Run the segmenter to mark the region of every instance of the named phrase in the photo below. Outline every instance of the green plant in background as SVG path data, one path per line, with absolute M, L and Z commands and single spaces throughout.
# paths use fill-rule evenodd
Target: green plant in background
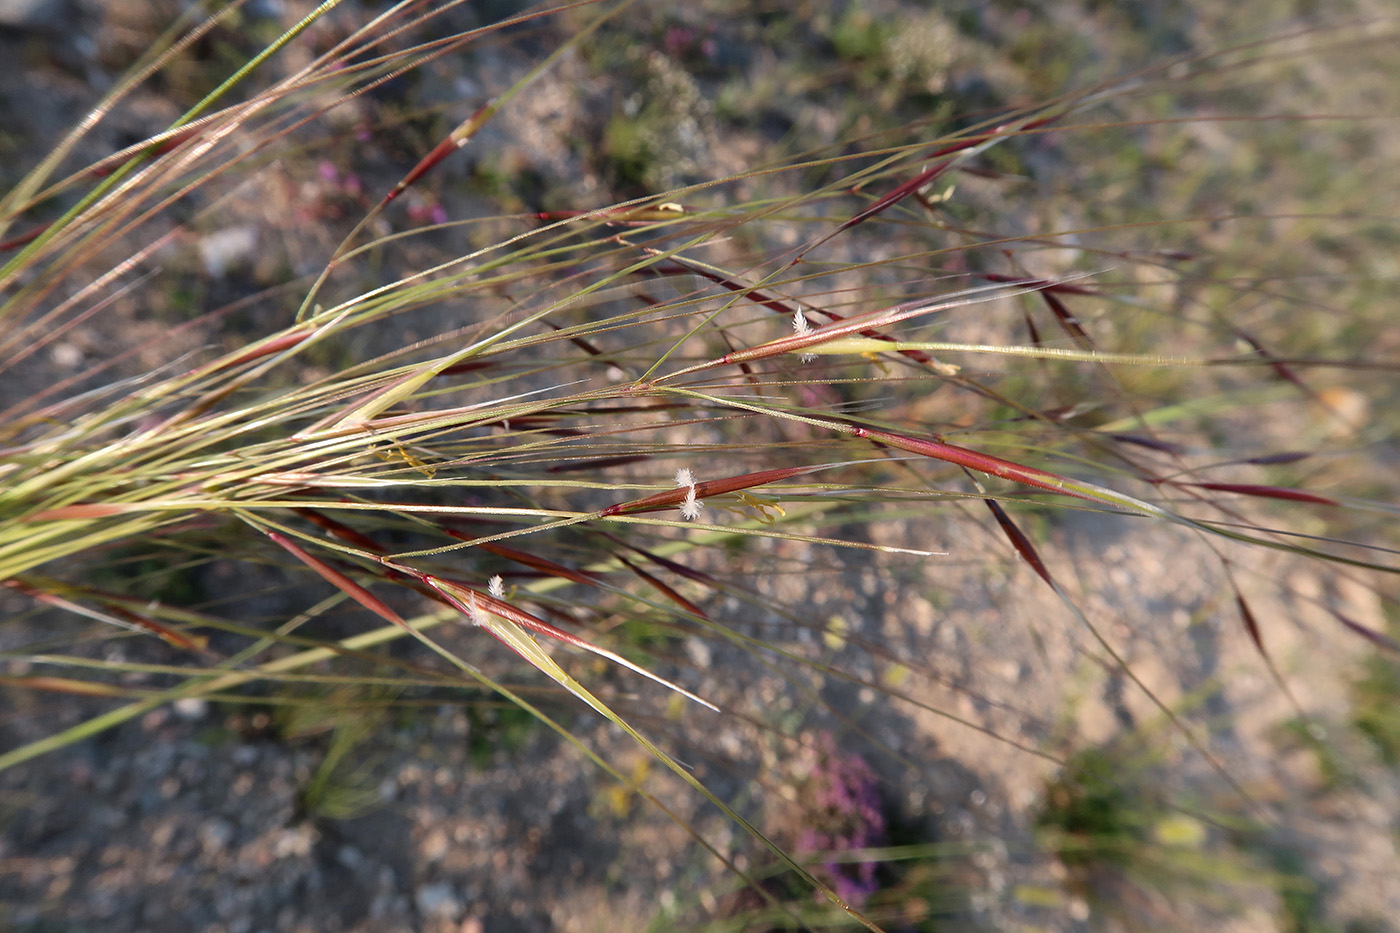
M 348 819 L 365 814 L 380 802 L 379 781 L 383 767 L 371 761 L 357 760 L 357 753 L 374 734 L 385 725 L 385 706 L 358 708 L 353 700 L 332 694 L 322 701 L 288 706 L 278 720 L 279 731 L 285 739 L 295 741 L 328 735 L 324 754 L 302 788 L 299 803 L 302 814 L 311 819 Z
M 1355 766 L 1349 761 L 1346 753 L 1337 748 L 1325 728 L 1317 722 L 1301 718 L 1294 718 L 1280 725 L 1278 732 L 1278 744 L 1282 751 L 1307 750 L 1316 766 L 1322 787 L 1327 790 L 1338 790 L 1357 783 L 1358 779 Z
M 469 708 L 471 758 L 478 767 L 486 766 L 494 753 L 502 750 L 509 751 L 518 747 L 539 725 L 538 720 L 528 712 L 510 704 L 491 705 L 477 704 Z
M 1170 929 L 1202 922 L 1202 917 L 1229 917 L 1251 894 L 1268 890 L 1277 878 L 1250 853 L 1273 851 L 1251 831 L 1239 830 L 1240 839 L 1252 839 L 1248 848 L 1239 848 L 1228 839 L 1212 839 L 1221 817 L 1184 807 L 1166 781 L 1162 763 L 1145 756 L 1146 750 L 1129 741 L 1121 745 L 1086 748 L 1070 756 L 1059 773 L 1046 785 L 1043 803 L 1036 822 L 1042 843 L 1066 869 L 1068 888 L 1100 923 L 1120 923 L 1130 928 Z M 1278 890 L 1287 889 L 1287 881 L 1278 881 Z
M 1400 709 L 1394 701 L 1400 694 L 1400 661 L 1392 655 L 1379 654 L 1366 660 L 1363 674 L 1354 687 L 1353 706 L 1353 724 L 1373 745 L 1384 763 L 1392 768 L 1400 766 Z
M 54 645 L 46 616 L 20 615 L 3 677 L 10 687 L 119 700 L 88 719 L 0 752 L 8 769 L 175 701 L 326 682 L 343 691 L 486 688 L 538 721 L 556 729 L 626 788 L 655 803 L 644 768 L 624 774 L 570 730 L 568 694 L 638 742 L 670 774 L 752 833 L 797 880 L 829 897 L 831 923 L 865 922 L 860 899 L 881 907 L 872 860 L 812 870 L 678 762 L 639 718 L 680 696 L 686 720 L 720 715 L 680 652 L 734 651 L 801 675 L 844 677 L 894 705 L 980 727 L 898 686 L 910 670 L 936 680 L 935 665 L 908 656 L 888 659 L 871 631 L 826 644 L 869 654 L 848 670 L 732 622 L 719 605 L 756 606 L 806 636 L 821 629 L 788 605 L 778 581 L 824 586 L 809 554 L 830 550 L 888 561 L 934 558 L 924 539 L 895 543 L 884 529 L 917 527 L 947 513 L 981 521 L 1083 628 L 1087 642 L 1238 800 L 1254 799 L 1196 730 L 1126 663 L 1056 563 L 1046 512 L 1155 524 L 1203 544 L 1265 670 L 1287 683 L 1236 575 L 1249 556 L 1278 553 L 1390 594 L 1393 582 L 1393 488 L 1366 486 L 1365 447 L 1395 442 L 1336 374 L 1355 373 L 1381 409 L 1396 393 L 1372 280 L 1384 277 L 1380 259 L 1323 281 L 1279 258 L 1329 224 L 1345 229 L 1356 195 L 1334 187 L 1335 211 L 1303 210 L 1273 187 L 1269 206 L 1221 200 L 1263 166 L 1243 163 L 1219 134 L 1256 124 L 1252 110 L 1193 123 L 1192 99 L 1225 99 L 1294 66 L 1293 37 L 1172 60 L 1073 92 L 1052 77 L 1040 103 L 1002 104 L 953 124 L 944 106 L 888 124 L 862 113 L 847 136 L 714 174 L 698 152 L 709 112 L 698 82 L 662 50 L 622 58 L 649 78 L 602 130 L 599 158 L 629 201 L 588 189 L 575 202 L 525 214 L 454 213 L 451 186 L 430 189 L 457 157 L 589 48 L 626 48 L 610 31 L 634 4 L 601 2 L 527 11 L 471 29 L 455 25 L 448 5 L 406 3 L 358 19 L 326 2 L 250 57 L 163 131 L 115 155 L 91 153 L 91 127 L 235 15 L 177 24 L 0 204 L 0 368 L 37 388 L 8 402 L 0 428 L 0 576 L 16 599 L 92 622 Z M 272 218 L 291 277 L 155 333 L 140 330 L 143 289 L 161 294 L 158 257 L 190 229 L 222 230 L 220 210 L 252 212 L 290 187 L 283 160 L 321 190 L 348 177 L 311 161 L 335 140 L 375 141 L 374 95 L 479 44 L 509 43 L 516 30 L 540 30 L 553 47 L 369 197 L 343 197 L 313 225 Z M 1109 749 L 1058 760 L 1034 742 L 984 729 L 1023 753 L 1062 765 L 1041 818 L 1066 866 L 1139 868 L 1163 848 L 1191 863 L 1195 824 L 1149 797 Z M 841 60 L 940 99 L 958 87 L 944 73 L 975 57 L 949 21 L 920 20 L 941 54 L 922 58 L 886 24 L 853 5 L 837 19 L 794 14 L 788 34 L 825 34 Z M 117 591 L 95 568 L 155 540 L 183 573 L 203 566 L 202 586 L 257 595 L 257 609 L 194 604 L 196 589 Z M 303 790 L 307 812 L 346 817 L 370 802 L 369 778 L 352 763 L 369 725 L 336 718 L 326 756 Z M 65 380 L 49 380 L 40 363 L 106 314 L 128 338 Z M 878 847 L 869 812 L 864 834 L 826 829 L 810 850 Z M 1371 52 L 1395 37 L 1345 27 L 1315 35 Z M 532 689 L 512 683 L 516 668 L 481 645 L 484 630 L 537 673 Z M 840 770 L 826 751 L 846 799 L 870 794 L 874 775 Z M 1179 123 L 1184 135 L 1165 163 L 1136 157 Z M 780 924 L 807 914 L 751 877 Z M 1315 336 L 1308 321 L 1348 318 L 1347 343 Z M 1098 134 L 1112 131 L 1139 147 L 1090 158 Z M 228 333 L 226 320 L 261 302 L 257 333 Z M 140 644 L 131 657 L 102 663 L 101 645 L 116 638 Z M 1339 630 L 1390 640 L 1337 613 Z M 1380 192 L 1369 213 L 1393 219 Z M 770 573 L 773 554 L 798 570 Z
M 1121 758 L 1105 750 L 1092 749 L 1080 753 L 1066 763 L 1064 770 L 1046 789 L 1047 806 L 1039 821 L 1042 827 L 1056 831 L 1064 837 L 1054 844 L 1064 861 L 1076 867 L 1097 863 L 1120 864 L 1131 858 L 1147 837 L 1161 803 L 1149 805 L 1140 786 L 1130 787 L 1123 779 Z

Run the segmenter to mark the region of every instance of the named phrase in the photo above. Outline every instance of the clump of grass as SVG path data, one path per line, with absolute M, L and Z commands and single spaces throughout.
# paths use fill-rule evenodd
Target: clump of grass
M 1063 772 L 1046 788 L 1046 806 L 1039 821 L 1041 826 L 1063 834 L 1063 841 L 1056 846 L 1062 859 L 1070 865 L 1081 866 L 1099 863 L 1120 864 L 1130 859 L 1148 837 L 1151 823 L 1161 805 L 1148 806 L 1139 787 L 1133 788 L 1123 781 L 1122 762 L 1106 750 L 1091 749 L 1077 755 L 1067 763 Z
M 325 753 L 302 786 L 298 802 L 300 814 L 309 819 L 348 819 L 362 815 L 382 803 L 379 785 L 383 767 L 372 760 L 364 760 L 360 752 L 370 738 L 385 725 L 387 706 L 381 705 L 361 707 L 333 694 L 315 702 L 288 706 L 282 711 L 277 723 L 279 733 L 288 740 L 299 741 L 320 737 L 325 739 Z
M 1219 829 L 1236 821 L 1232 816 L 1203 813 L 1183 800 L 1180 788 L 1172 788 L 1161 764 L 1136 742 L 1087 748 L 1072 754 L 1057 775 L 1047 783 L 1036 823 L 1042 843 L 1065 868 L 1068 890 L 1101 925 L 1117 923 L 1140 929 L 1168 929 L 1223 921 L 1266 892 L 1276 879 L 1249 852 L 1238 849 L 1233 838 L 1220 838 Z M 1258 836 L 1240 828 L 1239 838 Z
M 0 578 L 24 602 L 64 614 L 26 619 L 4 676 L 9 687 L 101 698 L 111 704 L 80 725 L 33 738 L 0 754 L 6 769 L 182 698 L 245 699 L 248 690 L 328 677 L 335 686 L 434 690 L 465 685 L 496 692 L 579 743 L 475 636 L 484 630 L 552 684 L 634 738 L 682 781 L 750 830 L 751 826 L 623 713 L 681 696 L 693 718 L 719 715 L 691 673 L 645 669 L 608 632 L 656 629 L 765 657 L 771 647 L 725 620 L 714 605 L 739 596 L 781 611 L 758 564 L 725 572 L 733 547 L 845 548 L 883 559 L 936 557 L 926 542 L 889 543 L 868 529 L 884 520 L 919 523 L 945 511 L 978 516 L 1085 628 L 1096 648 L 1242 798 L 1249 792 L 1125 661 L 1064 580 L 1054 552 L 1025 532 L 1021 512 L 1056 509 L 1173 526 L 1218 556 L 1223 590 L 1266 669 L 1285 683 L 1238 575 L 1243 555 L 1280 552 L 1361 581 L 1390 577 L 1397 569 L 1383 529 L 1346 530 L 1349 516 L 1395 513 L 1307 466 L 1345 453 L 1339 438 L 1298 451 L 1260 413 L 1328 420 L 1318 379 L 1337 370 L 1392 375 L 1391 360 L 1276 347 L 1262 307 L 1278 302 L 1281 315 L 1320 313 L 1316 284 L 1266 261 L 1247 279 L 1230 247 L 1199 261 L 1216 225 L 1277 224 L 1275 214 L 1176 214 L 1120 230 L 1096 216 L 1113 202 L 996 215 L 1040 162 L 1069 172 L 1075 145 L 1109 123 L 1143 135 L 1161 131 L 1163 94 L 1208 94 L 1259 55 L 1265 69 L 1291 60 L 1286 43 L 1165 63 L 1117 81 L 963 120 L 873 128 L 772 164 L 620 202 L 597 196 L 527 215 L 460 215 L 430 185 L 477 137 L 629 5 L 596 3 L 583 10 L 537 10 L 457 33 L 439 9 L 406 3 L 360 22 L 326 4 L 289 28 L 159 134 L 95 162 L 82 153 L 89 130 L 231 13 L 177 25 L 0 204 L 7 259 L 0 268 L 0 367 L 37 387 L 5 408 L 0 453 Z M 227 206 L 274 197 L 284 159 L 313 174 L 327 140 L 375 137 L 373 93 L 449 54 L 545 26 L 550 12 L 566 18 L 551 53 L 460 114 L 320 250 L 289 246 L 285 279 L 172 327 L 135 334 L 144 294 L 161 290 L 159 258 Z M 268 620 L 96 586 L 91 568 L 139 543 L 159 544 L 177 564 L 235 571 L 268 599 Z M 1085 758 L 1051 822 L 1104 855 L 1141 841 L 1112 781 Z M 40 358 L 106 317 L 116 322 L 113 348 L 66 379 L 45 380 Z M 890 38 L 852 15 L 838 29 L 840 54 L 860 62 Z M 844 871 L 826 881 L 774 846 L 787 868 L 860 920 Z M 1103 169 L 1108 192 L 1154 170 L 1137 163 Z M 258 331 L 231 335 L 222 324 L 256 304 Z M 1337 628 L 1393 648 L 1385 635 L 1339 614 Z M 1179 164 L 1203 175 L 1193 198 L 1222 180 L 1183 152 Z M 101 662 L 102 644 L 138 645 L 122 662 Z M 782 660 L 825 674 L 843 671 L 788 651 Z M 928 703 L 885 682 L 889 702 Z M 579 674 L 583 652 L 610 666 Z M 626 181 L 655 180 L 643 164 Z

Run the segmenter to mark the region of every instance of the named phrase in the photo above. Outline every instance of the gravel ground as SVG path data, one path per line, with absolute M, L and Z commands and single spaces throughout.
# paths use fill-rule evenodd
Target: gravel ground
M 683 829 L 646 804 L 619 803 L 614 784 L 573 747 L 537 728 L 515 743 L 454 705 L 423 710 L 359 748 L 372 801 L 355 819 L 330 819 L 303 812 L 301 794 L 324 751 L 322 744 L 261 739 L 223 709 L 196 702 L 152 713 L 96 739 L 0 776 L 7 813 L 0 890 L 15 928 L 37 930 L 641 930 L 659 908 L 681 907 L 724 885 L 722 871 L 690 843 Z M 802 709 L 801 694 L 746 653 L 714 647 L 700 654 L 698 690 L 730 712 L 721 718 L 700 710 L 652 728 L 723 795 L 751 780 L 780 788 L 793 747 L 776 743 L 767 724 L 797 716 L 810 727 L 859 724 L 846 738 L 879 770 L 884 804 L 911 831 L 973 853 L 955 861 L 965 901 L 945 918 L 949 929 L 1078 929 L 1089 907 L 1072 897 L 1046 907 L 1027 903 L 1026 890 L 1059 887 L 1064 870 L 1034 845 L 1033 820 L 1054 765 L 1007 743 L 1054 749 L 1057 734 L 1085 744 L 1161 734 L 1124 767 L 1150 767 L 1168 800 L 1196 812 L 1241 812 L 1238 793 L 1161 723 L 1160 713 L 1121 674 L 1064 608 L 1026 583 L 1030 577 L 985 530 L 970 523 L 890 532 L 905 543 L 963 542 L 949 559 L 929 561 L 915 588 L 894 568 L 844 563 L 829 587 L 805 600 L 803 612 L 849 619 L 851 643 L 869 638 L 897 657 L 924 657 L 935 679 L 916 676 L 900 688 L 928 709 L 910 709 L 871 690 L 817 676 L 802 677 L 829 709 Z M 1293 714 L 1220 598 L 1214 562 L 1186 539 L 1164 549 L 1160 529 L 1105 526 L 1067 521 L 1053 536 L 1064 564 L 1082 567 L 1083 604 L 1139 678 L 1170 706 L 1204 687 L 1212 726 L 1205 743 L 1235 783 L 1257 803 L 1277 842 L 1303 854 L 1327 892 L 1327 916 L 1336 920 L 1400 917 L 1393 821 L 1400 799 L 1396 775 L 1372 763 L 1351 784 L 1331 788 L 1306 754 L 1281 752 L 1274 729 Z M 1299 602 L 1285 607 L 1264 602 L 1271 648 L 1299 700 L 1323 723 L 1340 723 L 1360 644 L 1336 637 L 1334 622 Z M 755 846 L 662 774 L 649 786 L 723 850 L 753 860 Z M 1325 595 L 1326 582 L 1302 568 L 1288 576 L 1292 589 L 1317 595 L 1362 624 L 1381 622 L 1375 599 L 1362 589 Z M 625 771 L 643 759 L 626 738 L 585 714 L 563 711 L 575 731 Z M 1219 929 L 1275 930 L 1274 897 L 1263 887 Z M 857 675 L 883 666 L 867 652 L 849 646 L 834 656 L 793 645 Z M 1172 923 L 1222 923 L 1202 902 L 1150 906 Z M 779 799 L 748 808 L 779 839 L 792 832 Z M 733 606 L 719 609 L 739 629 L 755 622 Z M 978 732 L 933 710 L 941 710 L 988 730 Z
M 684 643 L 671 674 L 725 710 L 719 717 L 697 708 L 671 718 L 659 693 L 572 658 L 571 664 L 614 687 L 625 709 L 720 795 L 785 846 L 802 833 L 801 755 L 826 731 L 875 770 L 884 811 L 902 839 L 934 845 L 943 900 L 924 903 L 945 930 L 1177 929 L 1294 930 L 1282 909 L 1289 884 L 1224 878 L 1237 868 L 1307 884 L 1317 930 L 1395 930 L 1400 911 L 1395 815 L 1400 812 L 1400 777 L 1347 729 L 1350 689 L 1371 646 L 1338 630 L 1332 611 L 1385 631 L 1384 608 L 1371 589 L 1282 556 L 1226 552 L 1291 692 L 1349 769 L 1344 781 L 1280 728 L 1298 715 L 1244 632 L 1215 554 L 1187 531 L 1069 511 L 1044 521 L 1038 542 L 1077 605 L 1133 673 L 1128 677 L 1099 641 L 1014 554 L 984 516 L 967 510 L 937 520 L 873 525 L 874 542 L 948 553 L 946 557 L 889 559 L 764 540 L 728 560 L 765 600 L 793 608 L 786 618 L 716 595 L 705 608 L 733 630 L 762 637 L 849 679 L 700 638 Z M 324 729 L 296 731 L 261 709 L 190 701 L 157 709 L 104 734 L 0 774 L 0 925 L 23 931 L 621 931 L 736 913 L 745 902 L 721 864 L 694 844 L 692 831 L 747 870 L 768 865 L 760 846 L 597 718 L 556 697 L 547 707 L 603 758 L 638 778 L 680 821 L 622 790 L 577 748 L 541 726 L 521 727 L 508 712 L 447 702 L 409 709 L 366 728 L 338 797 L 307 798 L 332 742 Z M 1035 824 L 1059 758 L 1085 747 L 1110 749 L 1117 765 L 1201 836 L 1194 855 L 1220 858 L 1220 889 L 1139 886 L 1111 873 L 1087 889 L 1038 841 Z M 485 131 L 475 157 L 444 169 L 468 176 L 492 161 L 524 176 L 569 179 L 584 202 L 617 184 L 581 157 L 571 140 L 601 132 L 589 120 L 622 92 L 570 58 Z M 128 33 L 142 5 L 121 3 L 106 15 L 79 4 L 88 33 L 59 39 L 42 23 L 6 34 L 4 52 L 15 62 L 42 57 L 44 66 L 0 73 L 5 112 L 23 139 L 52 140 Z M 717 143 L 705 82 L 666 71 L 673 98 L 690 100 L 670 122 L 680 153 L 646 183 L 682 183 L 695 168 L 731 174 L 792 127 L 823 129 L 841 118 L 818 101 L 770 113 Z M 234 207 L 236 237 L 188 243 L 219 290 L 261 278 L 238 254 L 244 242 L 281 245 L 294 268 L 333 240 L 328 231 L 288 245 L 289 221 L 266 190 Z M 101 701 L 1 690 L 0 747 L 11 748 L 106 709 Z M 485 53 L 427 92 L 466 97 L 497 90 L 529 65 L 504 53 Z M 172 115 L 159 100 L 139 100 L 115 124 L 148 133 Z M 448 644 L 507 672 L 508 659 L 477 632 L 455 632 Z M 45 366 L 76 369 L 102 346 L 101 335 L 77 335 Z M 325 204 L 325 179 L 310 168 L 281 181 Z M 1169 709 L 1186 711 L 1198 749 L 1167 721 L 1147 691 Z M 35 638 L 39 619 L 2 630 L 6 651 Z M 3 391 L 19 395 L 53 375 L 38 368 Z M 770 49 L 728 49 L 758 69 Z M 18 617 L 24 601 L 0 590 L 0 611 Z M 1239 426 L 1285 443 L 1287 426 Z M 375 153 L 390 180 L 403 170 L 386 153 Z M 450 210 L 471 211 L 471 193 L 456 194 Z M 275 618 L 277 600 L 249 611 Z M 45 106 L 20 105 L 16 87 Z

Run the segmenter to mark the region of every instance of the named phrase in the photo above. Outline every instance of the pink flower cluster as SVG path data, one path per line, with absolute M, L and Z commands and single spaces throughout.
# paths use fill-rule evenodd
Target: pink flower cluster
M 804 805 L 804 828 L 796 843 L 798 854 L 831 853 L 881 847 L 887 842 L 887 826 L 882 810 L 877 778 L 867 763 L 858 755 L 840 753 L 830 732 L 822 732 L 816 739 L 815 760 L 810 774 L 801 782 L 799 789 Z M 876 876 L 878 861 L 831 861 L 823 864 L 822 872 L 837 894 L 853 906 L 860 907 L 879 886 Z
M 344 218 L 363 209 L 366 203 L 366 196 L 363 183 L 357 174 L 350 172 L 343 173 L 336 165 L 328 160 L 321 160 L 317 165 L 317 175 L 320 182 L 307 184 L 302 187 L 297 208 L 297 217 L 300 222 L 307 223 Z
M 677 59 L 689 58 L 698 56 L 708 60 L 716 59 L 718 49 L 714 39 L 706 35 L 702 35 L 698 30 L 683 25 L 672 25 L 667 29 L 663 40 L 663 44 L 668 54 Z

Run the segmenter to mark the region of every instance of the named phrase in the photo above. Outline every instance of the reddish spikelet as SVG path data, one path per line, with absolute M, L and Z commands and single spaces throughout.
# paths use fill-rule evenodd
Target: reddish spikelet
M 635 548 L 641 555 L 656 564 L 695 582 L 704 584 L 713 587 L 718 587 L 718 581 L 713 577 L 700 571 L 695 570 L 685 565 L 665 557 L 640 548 Z
M 149 160 L 154 160 L 167 154 L 206 128 L 202 123 L 182 128 L 158 142 L 149 145 L 138 154 Z M 106 177 L 137 154 L 130 148 L 105 159 L 90 168 L 87 173 L 91 177 Z
M 658 555 L 632 544 L 628 543 L 608 533 L 607 538 L 620 546 L 639 554 L 655 564 L 688 579 L 712 588 L 718 588 L 718 583 L 715 578 L 665 557 Z
M 432 575 L 406 567 L 398 567 L 403 571 L 419 579 L 440 594 L 444 600 L 469 618 L 475 620 L 482 611 L 508 619 L 524 628 L 573 646 L 596 652 L 597 648 L 587 641 L 557 627 L 534 615 L 488 593 L 458 581 Z M 467 595 L 467 601 L 457 595 L 457 591 Z
M 22 520 L 31 521 L 86 520 L 122 514 L 137 507 L 118 504 L 96 503 L 80 503 L 42 511 Z
M 1243 596 L 1237 589 L 1235 595 L 1235 600 L 1243 622 L 1250 637 L 1259 653 L 1265 660 L 1269 660 L 1269 656 L 1262 639 L 1261 633 L 1255 616 Z
M 933 439 L 917 438 L 885 431 L 845 425 L 841 425 L 837 428 L 855 436 L 870 439 L 883 444 L 959 465 L 975 471 L 1054 492 L 1092 501 L 1093 497 L 1065 487 L 1069 480 L 1061 476 Z
M 828 342 L 851 333 L 859 333 L 879 339 L 889 339 L 874 332 L 857 327 L 846 327 L 819 332 L 799 333 L 751 347 L 729 352 L 720 357 L 711 365 L 726 366 L 762 360 L 797 352 L 816 345 Z
M 437 374 L 438 378 L 464 374 L 494 367 L 496 363 L 492 361 L 473 360 L 460 363 L 447 367 Z
M 1078 319 L 1067 307 L 1063 302 L 1048 289 L 1041 289 L 1039 293 L 1055 315 L 1063 330 L 1084 349 L 1093 349 L 1094 343 L 1092 339 L 1084 329 Z
M 281 534 L 271 531 L 264 531 L 270 538 L 329 582 L 344 592 L 361 605 L 388 621 L 405 629 L 409 626 L 397 613 L 363 587 L 356 583 L 343 573 L 311 555 Z
M 897 187 L 841 224 L 836 233 L 841 233 L 881 213 L 945 173 L 955 164 L 953 159 L 949 158 L 935 165 Z M 935 157 L 950 151 L 960 151 L 980 142 L 979 138 L 935 154 Z
M 705 278 L 731 291 L 741 293 L 748 299 L 788 318 L 792 318 L 801 313 L 800 308 L 704 268 L 687 262 L 683 258 L 672 256 L 671 261 L 681 267 L 680 271 L 666 269 L 654 270 L 658 274 L 679 274 L 686 272 Z M 910 349 L 897 351 L 902 355 L 926 365 L 932 361 L 932 357 L 920 350 Z M 883 341 L 894 342 L 894 338 L 871 328 L 856 331 L 862 336 Z M 839 322 L 847 320 L 843 315 L 813 306 L 813 312 L 823 315 L 830 321 Z M 745 360 L 734 356 L 741 351 L 733 351 L 723 358 L 728 362 L 745 366 Z
M 708 619 L 707 615 L 695 604 L 685 598 L 663 581 L 629 561 L 618 553 L 615 558 L 639 577 L 648 583 L 682 608 L 686 612 L 703 619 Z
M 675 489 L 623 503 L 618 503 L 607 507 L 599 512 L 599 516 L 603 517 L 625 513 L 632 513 L 650 511 L 656 511 L 682 504 L 690 491 L 690 487 L 680 487 Z
M 634 500 L 609 506 L 598 513 L 600 517 L 646 511 L 655 511 L 683 504 L 689 496 L 704 498 L 759 486 L 819 470 L 826 467 L 801 466 L 768 470 L 680 486 L 675 489 Z
M 1029 539 L 995 500 L 983 499 L 1001 528 L 1021 556 L 1043 580 L 1053 587 L 1054 582 L 1045 564 Z
M 602 351 L 590 342 L 583 338 L 575 336 L 570 338 L 570 342 L 577 346 L 590 356 L 596 357 L 603 355 Z M 563 328 L 550 322 L 546 322 L 555 332 L 563 330 Z
M 842 224 L 836 232 L 840 233 L 881 213 L 926 185 L 953 167 L 957 162 L 951 158 L 945 158 L 978 146 L 1004 135 L 1013 127 L 1004 123 L 990 132 L 977 134 L 936 149 L 928 155 L 927 159 L 944 159 L 903 184 L 902 184 Z M 1051 115 L 1022 123 L 1016 132 L 1024 132 L 1043 127 L 1056 120 L 1059 116 Z
M 203 652 L 207 650 L 208 640 L 205 636 L 189 636 L 146 616 L 120 606 L 104 604 L 104 609 L 113 615 L 151 632 L 174 647 L 193 652 Z
M 1023 307 L 1022 312 L 1023 319 L 1026 326 L 1029 338 L 1031 343 L 1036 346 L 1042 346 L 1043 342 L 1038 329 L 1033 319 L 1028 312 Z
M 1339 502 L 1331 498 L 1317 494 L 1289 488 L 1264 485 L 1249 484 L 1201 482 L 1203 483 L 1184 483 L 1180 485 L 1237 494 L 1333 506 L 1340 506 Z
M 720 285 L 728 290 L 741 293 L 750 300 L 786 317 L 791 317 L 796 307 L 758 290 L 718 274 L 713 271 L 689 262 L 678 256 L 671 256 L 669 265 L 657 267 L 648 267 L 637 271 L 661 276 L 692 274 Z M 820 311 L 833 319 L 840 319 L 838 315 L 828 312 Z
M 315 328 L 304 328 L 285 333 L 247 348 L 238 353 L 215 361 L 203 367 L 192 371 L 190 375 L 204 375 L 233 367 L 284 351 L 298 345 L 313 335 Z
M 1100 294 L 1099 290 L 1092 287 L 1046 279 L 1033 277 L 1015 276 L 998 273 L 975 273 L 976 278 L 995 283 L 1021 286 L 1029 290 L 1045 292 L 1096 296 Z
M 383 553 L 383 549 L 374 540 L 354 529 L 313 509 L 307 508 L 296 508 L 295 512 L 314 524 L 329 532 L 337 538 L 369 553 L 376 554 Z
M 31 242 L 39 237 L 52 225 L 52 221 L 41 224 L 13 238 L 0 242 L 0 252 L 5 252 L 17 249 Z
M 497 104 L 493 100 L 480 108 L 469 118 L 461 124 L 445 139 L 436 146 L 384 197 L 379 206 L 383 207 L 401 195 L 404 191 L 450 155 L 463 147 L 494 113 Z
M 1310 452 L 1295 451 L 1293 452 L 1284 452 L 1245 459 L 1242 463 L 1261 465 L 1284 465 L 1299 462 L 1313 456 Z
M 1182 446 L 1154 438 L 1128 434 L 1113 434 L 1109 437 L 1120 442 L 1130 444 L 1165 453 L 1179 455 L 1186 451 Z
M 1263 641 L 1260 627 L 1254 614 L 1240 590 L 1228 560 L 1222 560 L 1222 567 L 1233 593 L 1243 623 L 1263 663 L 1268 670 L 1272 678 L 1300 716 L 1306 720 L 1307 715 L 1268 652 Z
M 1400 643 L 1383 633 L 1361 624 L 1334 610 L 1330 610 L 1336 619 L 1353 632 L 1360 635 L 1383 649 L 1400 654 Z
M 207 639 L 197 636 L 188 636 L 146 616 L 106 600 L 101 600 L 102 611 L 108 615 L 122 620 L 137 628 L 145 629 L 175 647 L 194 652 L 204 651 L 207 646 Z M 3 586 L 17 591 L 39 602 L 69 611 L 86 614 L 82 606 L 65 597 L 47 591 L 30 583 L 17 579 L 3 580 Z
M 1291 383 L 1311 395 L 1312 391 L 1290 367 L 1276 359 L 1274 355 L 1265 348 L 1261 342 L 1238 328 L 1230 328 L 1236 337 L 1250 345 L 1260 358 L 1270 362 L 1270 366 L 1279 377 Z
M 478 547 L 489 552 L 551 575 L 575 582 L 592 586 L 600 586 L 603 580 L 599 575 L 586 571 L 575 569 L 520 550 L 496 543 L 481 543 Z
M 668 688 L 706 707 L 717 711 L 718 707 L 671 682 L 663 679 L 615 653 L 594 645 L 504 601 L 498 578 L 493 578 L 491 588 L 496 593 L 483 593 L 477 589 L 446 578 L 437 577 L 400 565 L 400 570 L 412 575 L 437 592 L 443 600 L 465 615 L 474 624 L 482 627 L 512 650 L 519 651 L 487 616 L 494 616 L 510 621 L 521 627 L 607 659 Z

